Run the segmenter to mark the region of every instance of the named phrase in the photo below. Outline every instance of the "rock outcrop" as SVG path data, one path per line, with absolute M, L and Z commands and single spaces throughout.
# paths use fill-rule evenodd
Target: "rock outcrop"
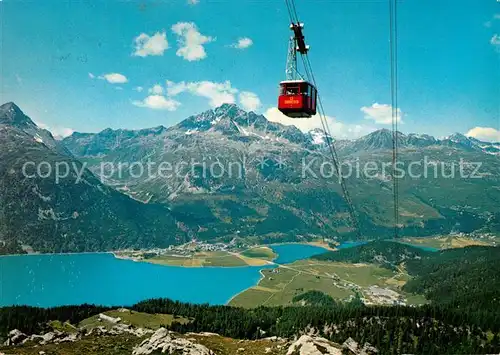
M 144 340 L 141 344 L 134 349 L 132 355 L 146 355 L 155 353 L 187 355 L 216 355 L 213 351 L 202 345 L 186 339 L 176 337 L 173 333 L 164 328 L 160 328 L 148 339 Z
M 121 322 L 121 318 L 119 317 L 116 318 L 112 317 L 109 316 L 102 313 L 101 312 L 98 316 L 100 320 L 115 324 L 119 324 L 117 323 Z
M 342 346 L 338 344 L 332 342 L 326 339 L 325 338 L 307 335 L 303 335 L 290 346 L 287 352 L 287 355 L 342 355 Z
M 4 343 L 4 345 L 9 346 L 18 345 L 23 343 L 24 340 L 28 338 L 28 336 L 17 329 L 14 329 L 8 333 L 7 339 Z
M 141 328 L 137 328 L 130 325 L 122 323 L 115 325 L 110 329 L 109 329 L 104 326 L 99 326 L 91 329 L 87 331 L 86 335 L 107 336 L 118 335 L 128 333 L 138 337 L 146 336 L 145 335 L 154 333 L 154 331 L 150 329 Z
M 142 337 L 155 332 L 151 329 L 137 328 L 128 324 L 121 323 L 113 325 L 110 329 L 102 325 L 97 327 L 89 329 L 80 328 L 73 332 L 64 332 L 57 330 L 38 335 L 27 335 L 16 329 L 12 330 L 8 335 L 4 345 L 11 346 L 22 345 L 29 342 L 35 343 L 39 345 L 56 344 L 67 342 L 74 342 L 79 340 L 85 336 L 114 336 L 128 333 L 137 337 Z
M 45 345 L 51 343 L 57 344 L 67 342 L 74 342 L 80 339 L 82 335 L 80 332 L 70 333 L 62 332 L 57 330 L 40 335 L 31 335 L 29 336 L 16 329 L 9 332 L 7 339 L 3 345 L 9 346 L 13 346 L 20 345 L 24 344 L 28 342 L 34 342 L 40 345 Z
M 299 339 L 292 343 L 287 352 L 287 355 L 340 355 L 344 354 L 355 355 L 370 355 L 377 354 L 378 350 L 366 342 L 362 348 L 354 339 L 349 338 L 341 345 L 330 341 L 324 338 L 311 334 L 309 335 L 302 335 Z
M 362 355 L 370 355 L 377 354 L 378 350 L 370 344 L 369 343 L 365 343 L 363 347 L 360 348 L 359 344 L 353 339 L 349 337 L 343 344 L 343 348 L 349 352 L 349 354 Z

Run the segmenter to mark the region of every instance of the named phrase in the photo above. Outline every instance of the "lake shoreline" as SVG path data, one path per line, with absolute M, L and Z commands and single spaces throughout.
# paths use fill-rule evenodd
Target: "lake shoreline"
M 147 263 L 160 266 L 182 267 L 191 269 L 202 268 L 228 268 L 257 267 L 263 267 L 277 265 L 275 261 L 279 259 L 279 253 L 275 252 L 276 255 L 274 259 L 270 260 L 256 258 L 254 259 L 262 261 L 262 265 L 250 265 L 252 264 L 236 266 L 221 266 L 217 265 L 213 266 L 205 265 L 171 265 L 151 262 L 145 259 L 137 259 L 119 254 L 121 253 L 131 251 L 128 249 L 121 250 L 88 252 L 75 252 L 53 253 L 40 253 L 40 252 L 21 254 L 10 254 L 0 255 L 0 257 L 35 256 L 45 256 L 68 255 L 84 255 L 107 254 L 113 255 L 114 258 L 121 260 L 127 260 L 135 262 Z M 325 252 L 339 250 L 330 247 L 327 243 L 318 241 L 316 242 L 286 242 L 282 243 L 260 244 L 259 245 L 250 247 L 249 249 L 261 247 L 267 247 L 271 249 L 275 246 L 292 245 L 299 245 L 319 247 L 325 249 Z M 237 253 L 233 253 L 228 251 L 228 254 L 239 254 Z M 187 256 L 184 258 L 188 259 L 191 258 Z
M 307 259 L 313 255 L 321 254 L 323 252 L 334 251 L 337 249 L 327 248 L 320 241 L 319 243 L 313 242 L 296 242 L 292 243 L 277 243 L 267 244 L 266 246 L 272 249 L 276 256 L 276 257 L 272 262 L 277 269 L 283 265 L 292 263 L 298 260 L 302 260 Z M 282 257 L 279 252 L 280 247 L 290 248 L 291 247 L 299 247 L 301 246 L 307 247 L 308 251 L 309 252 L 296 255 L 292 255 L 292 257 Z M 261 277 L 259 281 L 254 285 L 242 291 L 235 295 L 228 301 L 226 305 L 229 305 L 231 301 L 240 295 L 249 290 L 259 285 L 261 281 L 265 278 L 263 271 L 264 269 L 268 269 L 267 267 L 263 267 L 260 271 Z M 313 247 L 317 252 L 310 252 Z
M 0 259 L 2 257 L 7 257 L 28 256 L 46 256 L 67 255 L 79 255 L 100 254 L 110 254 L 115 255 L 113 254 L 117 251 L 107 251 L 103 252 L 74 252 L 54 253 L 43 253 L 35 252 L 37 253 L 16 254 L 8 254 L 0 255 Z
M 328 251 L 336 251 L 337 249 L 331 247 L 328 243 L 319 241 L 313 241 L 311 242 L 283 242 L 279 243 L 263 244 L 260 246 L 270 246 L 268 247 L 283 245 L 307 245 L 319 247 L 324 249 Z
M 248 247 L 248 249 L 237 251 L 226 250 L 227 256 L 233 255 L 243 260 L 247 265 L 208 265 L 193 263 L 184 264 L 182 261 L 197 260 L 203 260 L 205 255 L 197 256 L 195 251 L 192 255 L 177 255 L 164 254 L 173 257 L 177 257 L 181 264 L 171 263 L 162 263 L 161 261 L 155 262 L 155 258 L 148 259 L 130 256 L 128 255 L 119 255 L 122 253 L 130 252 L 130 250 L 115 251 L 111 252 L 117 259 L 130 260 L 137 262 L 143 262 L 163 266 L 175 266 L 189 268 L 212 268 L 216 267 L 229 268 L 245 267 L 249 266 L 258 267 L 263 267 L 275 265 L 280 256 L 273 248 L 285 245 L 300 245 L 314 247 L 323 249 L 325 252 L 338 250 L 330 247 L 327 243 L 319 241 L 313 242 L 289 242 L 281 243 L 261 244 Z M 267 248 L 272 250 L 275 256 L 272 260 L 256 257 L 249 257 L 244 255 L 245 251 L 254 249 L 256 248 Z M 201 251 L 199 254 L 210 253 Z M 139 251 L 147 253 L 149 251 Z
M 225 304 L 227 306 L 229 306 L 232 300 L 234 299 L 245 292 L 259 285 L 261 281 L 265 278 L 265 276 L 262 271 L 268 267 L 263 266 L 262 269 L 259 270 L 261 277 L 255 284 L 256 285 L 251 286 L 232 296 Z M 275 263 L 276 267 L 279 267 L 279 265 Z

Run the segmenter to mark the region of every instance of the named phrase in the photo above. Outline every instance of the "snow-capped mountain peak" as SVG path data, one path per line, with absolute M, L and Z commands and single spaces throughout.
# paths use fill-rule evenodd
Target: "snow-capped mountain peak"
M 311 138 L 312 144 L 316 145 L 320 145 L 327 144 L 327 137 L 328 137 L 332 138 L 325 132 L 321 129 L 320 128 L 316 128 L 314 129 L 309 131 L 308 134 L 309 134 Z

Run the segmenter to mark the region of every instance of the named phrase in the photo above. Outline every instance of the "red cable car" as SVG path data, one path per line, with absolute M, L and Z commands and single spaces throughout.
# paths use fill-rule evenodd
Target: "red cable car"
M 288 52 L 286 71 L 287 80 L 280 83 L 280 92 L 278 102 L 278 109 L 284 114 L 289 117 L 296 118 L 308 118 L 316 114 L 317 98 L 317 91 L 314 85 L 304 80 L 295 80 L 297 76 L 301 77 L 297 70 L 297 52 L 304 56 L 309 52 L 309 46 L 305 44 L 305 39 L 303 33 L 304 24 L 297 21 L 297 23 L 293 22 L 290 27 L 294 34 L 294 36 L 290 38 Z
M 280 82 L 280 93 L 278 101 L 278 109 L 284 114 L 289 117 L 296 118 L 308 118 L 316 114 L 317 96 L 317 89 L 311 84 L 304 80 L 288 80 Z

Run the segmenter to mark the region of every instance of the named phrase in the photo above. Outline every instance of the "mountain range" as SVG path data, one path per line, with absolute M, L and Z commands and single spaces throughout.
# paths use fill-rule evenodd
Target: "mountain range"
M 28 245 L 38 250 L 106 250 L 132 246 L 140 247 L 181 242 L 189 238 L 224 241 L 237 237 L 255 242 L 292 241 L 324 236 L 340 239 L 354 239 L 355 235 L 330 157 L 325 133 L 318 129 L 305 133 L 294 127 L 268 121 L 264 116 L 227 104 L 188 118 L 169 128 L 162 126 L 134 131 L 107 129 L 98 133 L 74 133 L 61 141 L 54 140 L 50 133 L 40 129 L 11 102 L 2 106 L 0 113 L 1 183 L 0 198 L 8 203 L 1 211 L 0 239 Z M 428 135 L 398 133 L 399 162 L 407 168 L 413 161 L 412 172 L 419 174 L 430 173 L 431 177 L 403 176 L 399 181 L 399 218 L 401 235 L 430 235 L 454 232 L 498 232 L 500 228 L 500 143 L 486 143 L 457 133 L 444 139 L 437 139 Z M 339 140 L 335 142 L 359 222 L 362 237 L 368 239 L 386 238 L 393 230 L 391 163 L 392 157 L 392 131 L 383 129 L 355 140 Z M 25 161 L 39 161 L 48 158 L 52 161 L 74 162 L 85 168 L 85 184 L 69 183 L 74 176 L 57 185 L 47 179 L 23 179 L 18 172 Z M 449 176 L 452 171 L 478 174 L 478 178 Z M 367 164 L 377 165 L 377 170 L 365 175 Z M 67 218 L 76 211 L 78 219 Z M 14 233 L 21 226 L 23 233 Z

